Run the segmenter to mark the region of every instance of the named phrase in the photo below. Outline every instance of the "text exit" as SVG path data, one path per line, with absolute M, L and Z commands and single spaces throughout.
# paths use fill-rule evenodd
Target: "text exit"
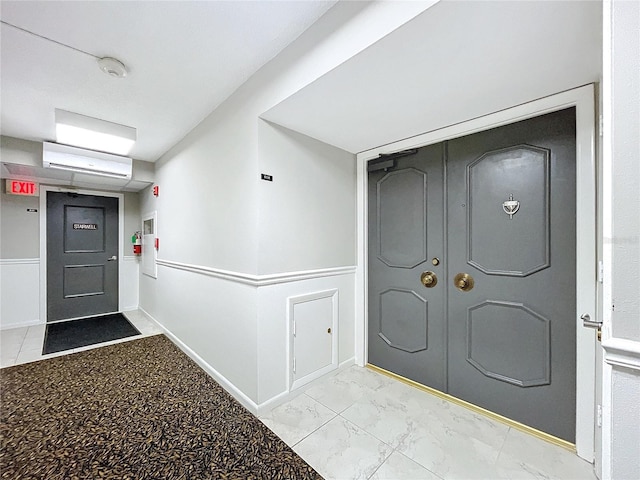
M 7 179 L 6 182 L 6 193 L 15 195 L 38 196 L 38 184 L 34 182 L 28 181 L 13 180 Z

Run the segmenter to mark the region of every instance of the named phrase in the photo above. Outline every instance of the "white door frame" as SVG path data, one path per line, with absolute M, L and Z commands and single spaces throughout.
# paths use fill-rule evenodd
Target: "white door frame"
M 596 265 L 597 260 L 596 213 L 595 95 L 594 86 L 590 84 L 437 130 L 399 141 L 357 154 L 357 241 L 355 350 L 357 365 L 364 366 L 367 362 L 367 300 L 368 296 L 367 279 L 367 207 L 368 197 L 366 162 L 384 153 L 391 153 L 432 144 L 496 127 L 570 107 L 576 106 L 576 282 L 576 348 L 576 449 L 579 456 L 590 462 L 594 460 L 595 398 L 595 360 L 596 342 L 593 330 L 582 327 L 580 314 L 587 313 L 598 319 Z
M 48 186 L 40 185 L 39 217 L 40 239 L 40 318 L 42 323 L 47 323 L 47 200 L 47 192 L 62 192 L 105 197 L 113 197 L 119 199 L 118 206 L 118 224 L 119 228 L 118 243 L 118 312 L 123 311 L 123 288 L 124 274 L 123 270 L 124 236 L 124 194 L 120 193 L 68 188 L 61 186 Z

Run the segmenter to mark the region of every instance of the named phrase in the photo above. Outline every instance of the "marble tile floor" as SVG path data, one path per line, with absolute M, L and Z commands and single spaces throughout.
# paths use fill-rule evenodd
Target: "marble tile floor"
M 326 479 L 418 480 L 423 479 L 550 479 L 596 480 L 592 466 L 567 450 L 549 443 L 369 369 L 354 366 L 310 386 L 301 395 L 263 415 L 260 419 Z
M 421 479 L 537 479 L 596 480 L 592 466 L 571 452 L 543 441 L 369 369 L 354 366 L 313 383 L 298 396 L 259 418 L 326 479 L 416 480 Z M 0 331 L 0 367 L 12 366 L 139 338 L 132 337 L 42 356 L 45 324 Z M 158 334 L 162 331 L 139 310 L 123 313 L 145 337 Z
M 71 350 L 44 355 L 42 353 L 46 325 L 42 324 L 33 326 L 10 329 L 0 331 L 0 368 L 27 363 L 44 359 L 68 354 L 112 344 L 138 339 L 140 336 L 131 337 L 78 348 Z M 122 312 L 127 318 L 141 333 L 143 337 L 162 333 L 161 329 L 145 315 L 139 311 Z

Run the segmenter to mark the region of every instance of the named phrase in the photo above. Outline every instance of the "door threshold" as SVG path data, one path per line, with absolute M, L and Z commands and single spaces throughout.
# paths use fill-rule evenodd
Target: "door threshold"
M 468 402 L 428 386 L 424 385 L 392 372 L 371 364 L 367 363 L 366 367 L 376 372 L 395 379 L 401 382 L 452 403 L 463 407 L 523 432 L 550 443 L 566 449 L 576 454 L 576 446 L 572 443 L 511 419 Z
M 124 313 L 120 311 L 113 311 L 115 312 L 110 312 L 94 314 L 90 315 L 70 318 L 65 319 L 49 320 L 44 324 L 49 324 L 67 322 L 84 319 L 92 318 L 101 316 L 110 315 L 121 313 Z

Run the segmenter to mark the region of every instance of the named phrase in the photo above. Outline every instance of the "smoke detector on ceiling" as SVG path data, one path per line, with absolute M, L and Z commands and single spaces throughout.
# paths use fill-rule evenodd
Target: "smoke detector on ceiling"
M 118 60 L 114 58 L 110 57 L 105 57 L 98 59 L 98 64 L 101 70 L 105 73 L 111 76 L 119 78 L 124 78 L 127 74 L 127 70 L 124 64 Z

